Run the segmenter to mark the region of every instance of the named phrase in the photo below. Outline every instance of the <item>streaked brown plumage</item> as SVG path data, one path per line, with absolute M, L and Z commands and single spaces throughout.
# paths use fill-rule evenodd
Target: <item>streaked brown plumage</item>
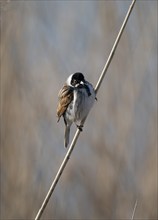
M 65 112 L 68 106 L 71 102 L 73 99 L 73 88 L 65 84 L 59 92 L 58 96 L 59 100 L 57 108 L 57 114 L 58 120 L 59 122 L 60 118 Z

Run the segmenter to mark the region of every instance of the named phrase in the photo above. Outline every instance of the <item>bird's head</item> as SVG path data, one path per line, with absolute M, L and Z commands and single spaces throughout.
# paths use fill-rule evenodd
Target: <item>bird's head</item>
M 83 74 L 79 72 L 77 72 L 69 76 L 69 78 L 67 80 L 67 84 L 71 86 L 76 87 L 81 84 L 83 85 L 85 83 L 85 79 Z

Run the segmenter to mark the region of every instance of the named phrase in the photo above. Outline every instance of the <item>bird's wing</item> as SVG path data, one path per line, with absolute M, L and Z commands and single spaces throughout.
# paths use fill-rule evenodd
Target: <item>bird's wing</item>
M 61 116 L 63 115 L 71 101 L 73 100 L 73 88 L 67 85 L 64 85 L 60 91 L 59 92 L 58 96 L 59 100 L 57 108 L 57 113 L 58 121 L 59 121 Z

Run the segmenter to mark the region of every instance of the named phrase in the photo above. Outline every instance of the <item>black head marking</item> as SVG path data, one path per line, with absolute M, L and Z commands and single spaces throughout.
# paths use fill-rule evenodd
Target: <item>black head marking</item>
M 74 73 L 71 80 L 71 83 L 74 87 L 76 84 L 80 84 L 81 80 L 83 83 L 85 81 L 84 76 L 82 73 L 78 72 L 77 72 L 75 73 Z

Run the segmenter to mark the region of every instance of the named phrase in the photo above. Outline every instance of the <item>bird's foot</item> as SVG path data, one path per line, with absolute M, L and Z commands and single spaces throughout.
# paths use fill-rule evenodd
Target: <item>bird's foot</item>
M 83 125 L 76 125 L 78 129 L 82 132 L 83 130 Z

